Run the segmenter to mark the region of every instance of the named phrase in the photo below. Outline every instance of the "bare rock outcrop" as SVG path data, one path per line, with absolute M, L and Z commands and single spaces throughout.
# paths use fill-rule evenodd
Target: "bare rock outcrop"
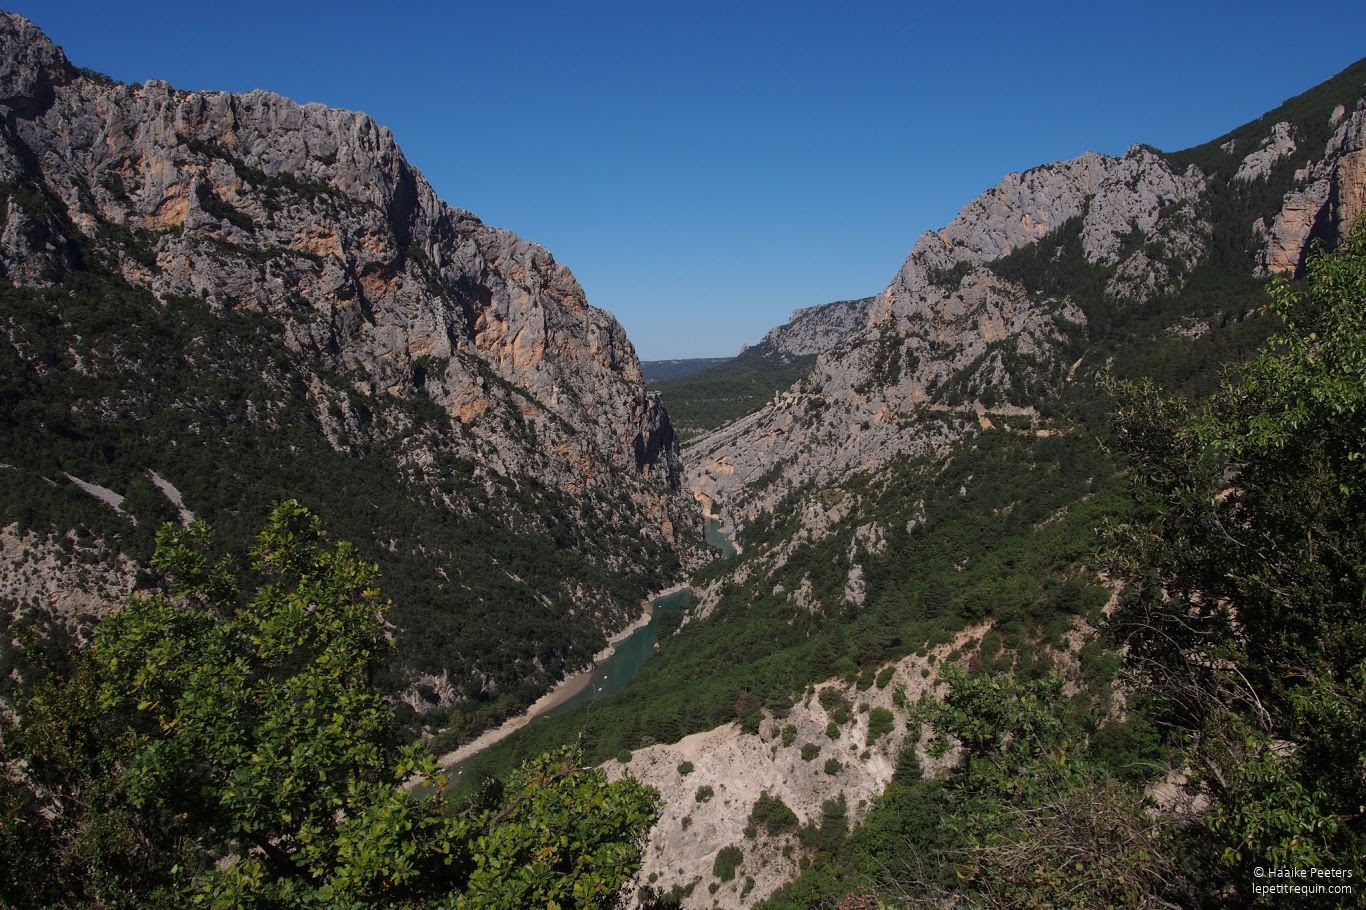
M 1233 178 L 1236 181 L 1247 183 L 1264 178 L 1270 173 L 1273 166 L 1283 158 L 1294 153 L 1297 147 L 1294 137 L 1292 125 L 1283 121 L 1275 124 L 1271 132 L 1263 141 L 1259 148 L 1246 156 Z
M 1180 287 L 1184 277 L 1206 253 L 1210 228 L 1196 206 L 1207 178 L 1193 166 L 1178 174 L 1161 154 L 1138 145 L 1121 158 L 1088 153 L 1074 160 L 1011 175 L 972 202 L 944 229 L 922 235 L 893 281 L 869 308 L 867 326 L 821 354 L 811 374 L 761 410 L 688 444 L 688 485 L 692 493 L 743 521 L 773 506 L 791 489 L 877 469 L 895 459 L 937 453 L 974 428 L 990 424 L 990 414 L 1030 414 L 1038 388 L 1055 388 L 1062 380 L 1061 359 L 1069 341 L 1086 323 L 1074 301 L 1034 293 L 986 266 L 1073 224 L 1085 260 L 1114 270 L 1108 293 L 1137 304 Z
M 1253 227 L 1266 242 L 1258 255 L 1257 270 L 1261 275 L 1276 274 L 1298 275 L 1302 270 L 1315 238 L 1334 243 L 1366 209 L 1366 99 L 1362 99 L 1350 114 L 1334 112 L 1337 127 L 1323 151 L 1323 157 L 1296 174 L 1296 187 L 1286 194 L 1281 208 L 1268 227 L 1264 222 Z
M 651 832 L 636 883 L 666 894 L 676 886 L 686 892 L 681 907 L 735 909 L 752 906 L 798 875 L 805 851 L 795 830 L 773 833 L 760 826 L 748 831 L 750 813 L 762 793 L 784 802 L 802 825 L 820 825 L 827 800 L 844 805 L 850 826 L 861 821 L 869 806 L 891 781 L 902 748 L 913 749 L 926 775 L 937 776 L 959 759 L 956 751 L 934 759 L 925 752 L 929 732 L 908 726 L 911 707 L 921 696 L 937 691 L 936 666 L 953 655 L 973 652 L 990 627 L 981 624 L 961 631 L 952 642 L 890 664 L 885 686 L 861 691 L 840 679 L 820 684 L 782 716 L 766 715 L 757 734 L 747 733 L 734 723 L 688 736 L 674 743 L 635 750 L 627 764 L 610 761 L 604 767 L 611 779 L 629 775 L 661 791 L 664 813 Z M 726 847 L 739 847 L 743 857 L 734 880 L 722 883 L 712 874 L 716 855 Z M 892 715 L 887 733 L 869 735 L 870 720 L 875 709 Z
M 840 301 L 795 310 L 787 322 L 770 330 L 760 342 L 760 347 L 767 347 L 780 354 L 795 356 L 805 356 L 823 353 L 866 326 L 876 297 L 866 297 L 861 299 Z
M 0 237 L 0 273 L 14 285 L 42 286 L 61 279 L 79 241 L 113 256 L 124 279 L 166 301 L 189 297 L 217 310 L 255 309 L 281 319 L 288 345 L 310 356 L 318 369 L 340 373 L 365 394 L 426 395 L 481 435 L 497 434 L 497 414 L 513 412 L 535 425 L 546 445 L 533 452 L 502 446 L 506 470 L 537 475 L 553 485 L 575 492 L 603 473 L 643 477 L 642 497 L 665 497 L 679 478 L 679 463 L 666 413 L 642 386 L 639 361 L 619 322 L 589 304 L 575 277 L 543 248 L 442 202 L 400 151 L 391 133 L 364 114 L 296 102 L 272 93 L 184 92 L 158 81 L 126 86 L 72 68 L 60 50 L 22 16 L 0 16 L 0 108 L 6 114 L 0 146 L 0 179 L 10 185 Z
M 74 533 L 42 535 L 20 529 L 16 523 L 0 530 L 0 602 L 12 604 L 20 611 L 29 614 L 40 613 L 70 622 L 99 616 L 108 610 L 108 604 L 124 602 L 133 588 L 137 573 L 136 566 L 106 541 L 98 538 L 80 537 Z

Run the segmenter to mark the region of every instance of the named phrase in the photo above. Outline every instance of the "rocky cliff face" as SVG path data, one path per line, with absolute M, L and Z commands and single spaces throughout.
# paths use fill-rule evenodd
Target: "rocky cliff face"
M 947 227 L 922 235 L 889 285 L 864 311 L 844 310 L 843 338 L 822 352 L 811 374 L 756 412 L 688 444 L 688 487 L 707 510 L 727 509 L 743 524 L 802 487 L 824 485 L 853 472 L 872 472 L 896 459 L 938 453 L 964 435 L 1007 419 L 1037 420 L 1039 405 L 1063 390 L 1097 315 L 1105 319 L 1175 299 L 1198 268 L 1245 274 L 1300 274 L 1316 239 L 1331 246 L 1366 209 L 1366 101 L 1358 66 L 1222 141 L 1171 156 L 1137 145 L 1121 158 L 1094 154 L 1012 175 L 967 205 Z M 804 344 L 809 313 L 800 313 L 769 336 Z M 1326 115 L 1324 99 L 1348 98 Z M 867 312 L 861 326 L 846 325 L 855 312 Z
M 31 22 L 0 14 L 0 330 L 7 453 L 0 473 L 6 565 L 26 565 L 25 582 L 0 589 L 10 613 L 97 614 L 118 605 L 134 582 L 126 558 L 145 558 L 155 523 L 178 514 L 147 478 L 164 478 L 186 493 L 182 506 L 217 524 L 260 521 L 247 511 L 272 498 L 315 492 L 308 504 L 329 509 L 337 536 L 365 536 L 399 598 L 400 641 L 405 679 L 424 678 L 425 697 L 448 707 L 485 700 L 504 712 L 601 648 L 603 633 L 629 621 L 641 595 L 673 571 L 700 530 L 679 490 L 681 464 L 668 414 L 643 384 L 637 355 L 617 320 L 589 304 L 576 278 L 545 249 L 441 201 L 384 128 L 366 115 L 293 101 L 271 93 L 184 92 L 158 81 L 129 86 L 75 67 Z M 41 577 L 54 552 L 102 579 L 69 596 Z
M 679 466 L 666 416 L 642 389 L 638 359 L 614 317 L 589 305 L 573 275 L 542 248 L 443 203 L 405 159 L 388 131 L 363 114 L 304 104 L 260 90 L 243 95 L 178 91 L 159 81 L 131 87 L 79 73 L 29 21 L 9 15 L 0 19 L 0 42 L 6 61 L 0 84 L 5 119 L 0 181 L 42 188 L 37 205 L 11 194 L 0 244 L 0 269 L 14 284 L 55 284 L 77 260 L 76 240 L 99 243 L 112 231 L 133 242 L 105 245 L 123 278 L 163 299 L 193 298 L 216 310 L 248 308 L 278 316 L 286 326 L 286 343 L 370 394 L 412 395 L 421 391 L 472 427 L 493 405 L 492 385 L 501 379 L 524 392 L 515 406 L 547 436 L 556 458 L 500 447 L 507 470 L 534 474 L 576 490 L 606 468 L 646 475 L 661 493 L 677 481 Z
M 891 781 L 903 750 L 914 752 L 926 775 L 935 776 L 958 761 L 957 751 L 935 759 L 925 753 L 928 737 L 909 709 L 920 697 L 938 693 L 933 668 L 953 655 L 974 653 L 988 627 L 967 629 L 951 642 L 920 656 L 910 656 L 883 668 L 883 686 L 861 691 L 845 680 L 826 680 L 780 716 L 764 715 L 757 733 L 746 733 L 735 723 L 687 736 L 673 744 L 652 746 L 633 752 L 628 763 L 608 762 L 604 767 L 611 779 L 629 775 L 658 789 L 663 797 L 663 814 L 651 833 L 636 882 L 655 893 L 680 895 L 680 907 L 737 909 L 755 905 L 799 873 L 801 860 L 807 857 L 797 826 L 819 828 L 826 813 L 838 804 L 851 827 L 861 821 L 870 805 Z M 785 830 L 771 830 L 749 816 L 761 795 L 780 801 L 796 816 L 796 824 Z M 717 854 L 730 846 L 743 854 L 734 877 L 723 881 L 713 872 Z M 873 709 L 889 714 L 891 721 L 886 731 L 870 730 Z
M 789 321 L 769 331 L 759 344 L 781 355 L 797 357 L 821 354 L 864 327 L 875 298 L 868 297 L 855 300 L 837 301 L 823 305 L 798 309 L 794 311 Z
M 1297 275 L 1302 271 L 1314 239 L 1332 242 L 1366 211 L 1366 99 L 1362 99 L 1349 114 L 1345 106 L 1336 107 L 1329 118 L 1334 131 L 1318 157 L 1294 172 L 1294 187 L 1284 197 L 1282 205 L 1269 224 L 1261 217 L 1254 223 L 1254 230 L 1264 243 L 1257 256 L 1258 273 Z M 1288 124 L 1278 124 L 1266 145 L 1248 155 L 1238 175 L 1249 181 L 1266 178 L 1269 174 L 1268 154 L 1275 153 L 1273 161 L 1295 150 L 1293 143 L 1286 147 Z
M 1160 154 L 1138 146 L 1119 159 L 1089 153 L 1075 160 L 1010 176 L 964 208 L 948 227 L 922 236 L 888 287 L 869 308 L 864 326 L 821 355 L 812 374 L 760 411 L 690 445 L 689 487 L 706 507 L 723 500 L 741 521 L 772 507 L 785 493 L 805 484 L 823 484 L 855 472 L 874 470 L 896 458 L 935 452 L 996 415 L 1029 414 L 1040 396 L 1065 378 L 1068 341 L 1084 331 L 1087 316 L 1066 294 L 1040 295 L 992 270 L 988 265 L 1070 227 L 1086 264 L 1109 270 L 1108 293 L 1140 304 L 1151 295 L 1174 291 L 1205 248 L 1210 228 L 1196 207 L 1206 181 L 1196 168 L 1176 172 Z M 1141 241 L 1152 234 L 1164 238 L 1160 248 Z
M 1101 445 L 1112 405 L 1099 384 L 1102 375 L 1150 379 L 1178 395 L 1207 395 L 1221 366 L 1261 343 L 1270 327 L 1261 317 L 1267 272 L 1300 274 L 1315 239 L 1331 247 L 1361 210 L 1360 128 L 1365 62 L 1215 142 L 1171 155 L 1137 146 L 1120 158 L 1092 154 L 1011 176 L 966 206 L 948 227 L 923 235 L 858 327 L 820 354 L 812 371 L 760 408 L 684 446 L 689 489 L 707 510 L 739 525 L 743 553 L 702 577 L 676 643 L 664 643 L 657 672 L 679 680 L 698 667 L 730 683 L 737 718 L 745 719 L 741 698 L 794 691 L 790 668 L 845 666 L 846 699 L 897 712 L 878 695 L 870 653 L 931 653 L 946 637 L 946 616 L 960 636 L 982 621 L 995 623 L 972 664 L 992 673 L 1041 661 L 1062 673 L 1068 695 L 1096 696 L 1082 672 L 1088 640 L 1118 593 L 1080 554 L 1093 552 L 1097 528 L 1120 517 L 1130 494 Z M 782 719 L 764 714 L 757 737 L 733 725 L 701 731 L 686 718 L 665 728 L 693 735 L 635 751 L 626 767 L 665 792 L 669 804 L 644 861 L 647 883 L 682 896 L 682 906 L 741 906 L 795 876 L 803 864 L 800 840 L 755 829 L 748 815 L 763 791 L 780 798 L 804 824 L 838 791 L 869 801 L 888 783 L 891 753 L 841 731 L 839 716 L 802 695 Z M 912 691 L 935 670 L 902 657 L 892 676 Z M 809 740 L 814 763 L 834 755 L 833 782 L 812 771 L 793 750 Z M 733 881 L 711 873 L 725 847 L 739 848 L 742 861 Z M 818 870 L 786 897 L 796 904 L 823 892 Z M 667 698 L 633 701 L 637 713 L 668 715 Z M 1123 706 L 1107 686 L 1095 703 L 1099 717 Z M 731 674 L 719 655 L 763 654 Z M 1084 585 L 1085 595 L 1038 595 L 1059 585 Z M 993 663 L 998 638 L 1013 638 L 1006 664 Z

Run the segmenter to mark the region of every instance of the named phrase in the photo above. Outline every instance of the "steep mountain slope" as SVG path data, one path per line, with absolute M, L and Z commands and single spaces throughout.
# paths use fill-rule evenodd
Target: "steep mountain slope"
M 1174 303 L 1192 281 L 1201 289 L 1213 274 L 1297 273 L 1314 239 L 1332 244 L 1362 211 L 1366 180 L 1366 111 L 1359 102 L 1362 74 L 1356 67 L 1259 122 L 1265 133 L 1241 133 L 1195 152 L 1169 156 L 1138 146 L 1120 159 L 1089 153 L 1074 160 L 1012 175 L 967 206 L 945 229 L 924 235 L 871 310 L 866 325 L 820 357 L 809 376 L 761 410 L 690 445 L 688 486 L 705 505 L 724 501 L 740 521 L 752 518 L 804 483 L 822 484 L 852 471 L 876 469 L 894 458 L 940 452 L 965 433 L 1001 418 L 1039 419 L 1039 405 L 1058 394 L 1065 383 L 1093 373 L 1098 363 L 1076 363 L 1087 341 L 1102 337 L 1111 321 L 1166 315 L 1177 318 L 1209 316 Z
M 880 706 L 887 696 L 872 691 L 886 666 L 905 677 L 911 655 L 1034 679 L 1060 671 L 1074 711 L 1112 748 L 1102 760 L 1145 761 L 1148 774 L 1163 757 L 1127 720 L 1115 678 L 1118 658 L 1096 635 L 1117 592 L 1097 567 L 1098 529 L 1123 520 L 1135 507 L 1110 451 L 1106 378 L 1152 377 L 1162 386 L 1197 396 L 1208 393 L 1223 366 L 1254 351 L 1274 325 L 1264 313 L 1268 270 L 1296 273 L 1305 248 L 1274 256 L 1273 224 L 1291 223 L 1327 181 L 1326 201 L 1309 203 L 1313 227 L 1295 243 L 1335 243 L 1360 209 L 1359 155 L 1366 146 L 1365 61 L 1261 119 L 1205 146 L 1170 155 L 1139 146 L 1118 159 L 1094 154 L 1012 176 L 968 205 L 948 227 L 922 236 L 858 330 L 818 356 L 812 371 L 759 410 L 684 446 L 688 487 L 704 508 L 735 521 L 744 551 L 694 574 L 695 601 L 631 686 L 614 698 L 546 724 L 487 757 L 490 767 L 576 736 L 603 759 L 636 749 L 628 765 L 687 801 L 693 788 L 673 766 L 704 742 L 737 757 L 793 809 L 805 831 L 770 837 L 745 831 L 754 789 L 708 764 L 704 773 L 716 796 L 669 812 L 648 852 L 654 879 L 642 883 L 691 907 L 752 906 L 806 859 L 829 862 L 820 806 L 843 790 L 860 798 L 889 779 L 895 754 L 872 747 L 854 709 L 855 750 L 834 716 L 825 749 L 840 743 L 840 765 L 819 776 L 792 761 L 779 731 L 790 723 L 805 740 L 819 715 L 809 703 L 815 688 L 841 687 L 854 702 Z M 811 906 L 816 892 L 834 907 L 840 892 L 813 872 L 818 885 L 773 906 Z M 880 803 L 848 804 L 847 823 L 863 821 Z M 920 681 L 938 672 L 916 664 Z
M 770 330 L 756 347 L 768 348 L 779 354 L 798 357 L 822 354 L 865 326 L 875 300 L 874 296 L 860 299 L 837 301 L 822 305 L 795 310 L 787 322 Z
M 681 469 L 668 416 L 643 386 L 636 353 L 613 316 L 590 306 L 575 278 L 544 249 L 440 201 L 383 128 L 366 116 L 262 93 L 180 92 L 161 82 L 127 86 L 75 67 L 31 22 L 0 15 L 0 174 L 3 390 L 0 417 L 6 614 L 99 614 L 122 601 L 159 520 L 194 514 L 243 535 L 280 495 L 301 495 L 340 536 L 364 541 L 396 591 L 399 653 L 392 675 L 416 707 L 454 709 L 457 723 L 473 726 L 528 700 L 565 671 L 579 667 L 636 608 L 640 597 L 671 574 L 697 534 L 675 493 Z

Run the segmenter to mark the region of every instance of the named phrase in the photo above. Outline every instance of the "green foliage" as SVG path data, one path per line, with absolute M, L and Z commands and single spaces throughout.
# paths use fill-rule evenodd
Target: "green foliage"
M 658 814 L 658 794 L 629 778 L 609 785 L 601 771 L 581 771 L 582 756 L 566 751 L 554 756 L 546 755 L 522 767 L 507 779 L 501 804 L 472 816 L 479 820 L 466 830 L 478 838 L 461 846 L 472 855 L 465 861 L 472 870 L 464 891 L 450 904 L 458 910 L 502 910 L 513 907 L 566 907 L 607 908 L 617 906 L 620 889 L 639 870 L 642 845 Z
M 794 725 L 789 724 L 784 726 L 781 732 L 781 740 L 784 747 L 790 747 L 795 741 L 798 731 Z
M 838 760 L 834 758 L 826 759 L 823 770 L 826 775 L 835 776 L 839 774 L 843 767 L 842 763 Z
M 736 872 L 743 860 L 743 852 L 739 847 L 731 845 L 721 849 L 715 858 L 713 866 L 713 875 L 722 882 L 728 882 L 734 879 Z
M 887 666 L 878 672 L 875 679 L 875 684 L 878 689 L 885 689 L 889 684 L 895 673 L 895 666 Z
M 640 843 L 657 815 L 657 794 L 631 780 L 609 785 L 601 772 L 579 770 L 580 756 L 568 751 L 529 762 L 480 802 L 454 814 L 441 794 L 434 760 L 417 745 L 402 745 L 392 713 L 372 683 L 388 645 L 377 569 L 345 542 L 327 546 L 320 521 L 295 501 L 277 505 L 251 551 L 248 570 L 215 553 L 207 525 L 162 529 L 154 562 L 170 579 L 168 594 L 139 595 L 96 629 L 94 643 L 69 677 L 46 680 L 19 706 L 21 722 L 6 733 L 7 758 L 18 761 L 0 784 L 0 861 L 8 895 L 22 905 L 146 907 L 337 906 L 496 908 L 561 904 L 605 906 L 639 866 Z M 403 785 L 411 779 L 439 789 L 425 794 Z
M 869 717 L 866 741 L 868 745 L 872 745 L 892 730 L 894 725 L 894 715 L 890 710 L 880 707 L 874 707 L 869 712 Z
M 649 737 L 664 742 L 735 720 L 738 704 L 761 706 L 790 699 L 806 687 L 849 669 L 880 667 L 922 646 L 947 642 L 965 625 L 991 617 L 1009 652 L 1030 645 L 1053 616 L 1075 617 L 1091 607 L 1084 576 L 1079 580 L 1078 561 L 1094 547 L 1094 526 L 1106 516 L 1122 514 L 1126 504 L 1111 491 L 1114 464 L 1087 434 L 1036 438 L 993 430 L 978 437 L 940 469 L 921 461 L 898 464 L 866 498 L 869 509 L 819 543 L 798 545 L 778 574 L 741 585 L 723 583 L 718 607 L 705 622 L 689 622 L 641 670 L 628 688 L 585 711 L 570 711 L 534 724 L 480 755 L 478 763 L 497 770 L 579 737 L 594 760 L 602 760 Z M 794 591 L 808 575 L 818 595 L 831 604 L 842 602 L 850 540 L 858 524 L 872 521 L 889 529 L 886 553 L 862 557 L 868 594 L 864 607 L 814 615 L 771 593 L 776 582 Z M 846 698 L 824 685 L 822 696 L 847 724 L 853 715 Z M 764 534 L 779 540 L 786 529 L 771 529 L 748 541 L 746 554 L 760 550 Z M 918 513 L 923 500 L 924 525 L 907 532 L 905 515 Z M 869 478 L 851 478 L 855 490 Z
M 810 761 L 817 757 L 821 751 L 821 745 L 814 743 L 804 743 L 801 749 L 801 757 L 803 761 Z
M 694 766 L 692 762 L 688 761 L 683 761 L 677 767 L 677 771 L 680 776 L 686 776 L 690 774 L 694 771 Z
M 798 826 L 798 819 L 794 812 L 778 797 L 773 797 L 764 790 L 754 804 L 749 815 L 750 824 L 763 827 L 770 836 L 776 836 L 795 830 Z
M 1152 778 L 1156 772 L 1165 766 L 1166 750 L 1163 746 L 1159 731 L 1147 717 L 1139 713 L 1132 713 L 1122 720 L 1113 720 L 1100 727 L 1092 736 L 1090 742 L 1090 757 L 1095 763 L 1118 777 L 1134 782 L 1139 782 Z
M 1284 326 L 1261 356 L 1233 374 L 1210 402 L 1194 408 L 1140 386 L 1123 387 L 1117 429 L 1146 509 L 1131 522 L 1112 528 L 1112 568 L 1129 585 L 1114 624 L 1129 646 L 1127 660 L 1163 721 L 1188 732 L 1194 746 L 1188 758 L 1212 801 L 1205 822 L 1228 872 L 1227 886 L 1245 894 L 1253 867 L 1353 866 L 1366 852 L 1366 831 L 1358 808 L 1366 802 L 1366 746 L 1359 732 L 1366 723 L 1366 520 L 1366 228 L 1359 225 L 1338 251 L 1310 260 L 1307 289 L 1274 281 L 1270 309 Z
M 275 318 L 246 307 L 215 311 L 200 300 L 161 300 L 96 269 L 101 253 L 90 250 L 89 268 L 46 290 L 0 287 L 4 344 L 0 344 L 0 446 L 10 467 L 0 472 L 0 516 L 40 536 L 72 529 L 83 541 L 97 540 L 142 566 L 153 554 L 155 529 L 169 516 L 169 502 L 150 482 L 150 470 L 176 484 L 195 513 L 214 522 L 219 548 L 245 550 L 256 531 L 255 519 L 286 495 L 304 502 L 386 574 L 398 647 L 385 652 L 376 680 L 387 692 L 401 690 L 420 674 L 447 675 L 461 700 L 457 707 L 432 707 L 420 718 L 403 705 L 399 720 L 411 731 L 423 724 L 449 728 L 449 740 L 463 739 L 533 702 L 556 678 L 587 663 L 605 641 L 588 611 L 574 610 L 576 587 L 624 614 L 675 571 L 668 554 L 621 519 L 630 506 L 608 501 L 584 503 L 526 478 L 502 479 L 464 457 L 463 426 L 421 399 L 360 395 L 341 377 L 325 374 L 314 384 L 314 368 L 281 341 L 287 333 Z M 136 526 L 62 479 L 65 472 L 123 493 Z M 343 428 L 344 450 L 334 448 L 319 420 L 323 409 Z M 433 462 L 420 466 L 410 460 L 417 447 L 433 452 Z

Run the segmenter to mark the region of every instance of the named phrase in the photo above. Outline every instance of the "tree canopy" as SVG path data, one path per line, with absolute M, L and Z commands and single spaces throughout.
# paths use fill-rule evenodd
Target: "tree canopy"
M 1187 741 L 1197 785 L 1211 800 L 1204 821 L 1230 888 L 1245 895 L 1255 867 L 1337 866 L 1362 871 L 1366 837 L 1366 548 L 1366 224 L 1360 223 L 1336 251 L 1311 258 L 1305 283 L 1272 282 L 1269 308 L 1283 324 L 1262 354 L 1230 375 L 1217 394 L 1197 409 L 1140 385 L 1123 388 L 1117 417 L 1120 445 L 1128 456 L 1146 508 L 1135 520 L 1112 529 L 1111 567 L 1128 588 L 1114 625 L 1126 646 L 1128 663 L 1170 730 Z
M 102 624 L 72 673 L 42 681 L 20 705 L 18 722 L 5 730 L 4 778 L 0 783 L 0 870 L 7 901 L 18 907 L 590 907 L 612 907 L 625 881 L 638 869 L 641 843 L 657 815 L 657 793 L 629 779 L 610 784 L 572 749 L 534 759 L 466 805 L 450 805 L 434 761 L 419 744 L 404 745 L 389 707 L 372 682 L 391 640 L 376 571 L 345 542 L 328 545 L 320 521 L 294 500 L 276 506 L 244 565 L 212 554 L 210 528 L 164 526 L 153 565 L 170 580 L 164 592 L 138 596 Z

